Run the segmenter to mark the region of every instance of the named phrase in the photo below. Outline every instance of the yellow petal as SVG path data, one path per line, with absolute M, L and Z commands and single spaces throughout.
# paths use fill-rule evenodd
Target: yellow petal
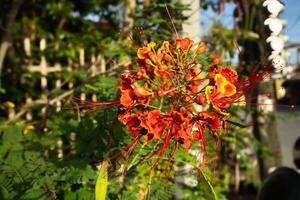
M 228 81 L 227 80 L 224 76 L 220 74 L 216 74 L 214 78 L 216 83 L 217 87 L 222 95 L 228 97 L 229 97 L 235 94 L 236 93 L 236 89 L 235 85 L 234 85 Z
M 14 108 L 15 106 L 15 104 L 14 103 L 10 101 L 6 101 L 4 104 L 5 107 L 10 108 Z
M 26 135 L 30 132 L 29 131 L 34 129 L 34 126 L 29 124 L 30 125 L 26 125 L 23 130 L 23 134 Z
M 147 44 L 147 47 L 151 49 L 155 47 L 156 45 L 156 43 L 155 42 L 151 42 Z
M 210 100 L 209 96 L 210 98 L 210 93 L 213 88 L 212 86 L 207 86 L 205 89 L 205 94 L 207 102 L 209 105 L 211 103 Z

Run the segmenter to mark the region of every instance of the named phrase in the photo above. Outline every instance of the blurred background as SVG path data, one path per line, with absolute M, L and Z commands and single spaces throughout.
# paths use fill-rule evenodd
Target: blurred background
M 220 133 L 221 144 L 217 144 L 213 139 L 208 139 L 208 161 L 202 174 L 197 174 L 192 166 L 199 164 L 196 158 L 198 146 L 194 146 L 190 152 L 180 149 L 175 158 L 172 167 L 163 162 L 156 167 L 150 189 L 148 172 L 149 166 L 135 164 L 126 174 L 120 173 L 109 178 L 107 199 L 256 199 L 267 177 L 278 167 L 285 166 L 297 171 L 300 166 L 300 26 L 300 3 L 296 0 L 278 1 L 274 0 L 132 0 L 0 0 L 0 172 L 0 199 L 94 199 L 94 192 L 98 163 L 110 156 L 111 151 L 117 151 L 129 143 L 130 137 L 125 129 L 116 120 L 117 108 L 108 108 L 96 110 L 81 110 L 72 103 L 72 96 L 94 102 L 110 101 L 118 98 L 118 76 L 135 58 L 135 52 L 144 42 L 168 40 L 176 38 L 172 20 L 181 37 L 188 36 L 196 42 L 205 41 L 209 50 L 221 57 L 224 65 L 230 65 L 239 70 L 241 78 L 247 76 L 254 68 L 273 65 L 274 69 L 269 79 L 263 81 L 260 86 L 245 96 L 245 105 L 232 107 L 233 119 L 243 126 L 229 126 L 226 131 Z M 139 152 L 142 158 L 147 153 Z M 165 178 L 165 173 L 169 173 L 169 178 Z

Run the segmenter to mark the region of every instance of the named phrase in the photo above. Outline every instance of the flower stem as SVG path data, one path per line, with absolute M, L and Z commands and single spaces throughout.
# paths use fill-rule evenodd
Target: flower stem
M 197 167 L 199 171 L 202 175 L 205 181 L 208 185 L 210 189 L 213 194 L 214 198 L 214 200 L 217 200 L 217 196 L 215 192 L 213 187 L 210 182 L 207 178 L 205 174 L 200 167 Z
M 147 200 L 150 200 L 151 187 L 152 181 L 152 170 L 151 168 L 150 172 L 148 184 L 147 198 Z
M 135 162 L 140 154 L 143 148 L 145 147 L 146 143 L 144 143 L 141 147 L 138 152 L 132 160 L 130 164 L 129 165 L 127 170 L 129 170 L 133 167 Z

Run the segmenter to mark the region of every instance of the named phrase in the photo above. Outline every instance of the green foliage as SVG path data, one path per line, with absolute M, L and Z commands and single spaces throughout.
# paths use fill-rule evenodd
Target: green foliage
M 73 188 L 79 185 L 82 191 L 80 195 L 91 193 L 90 196 L 93 196 L 93 189 L 89 186 L 93 184 L 95 178 L 95 172 L 89 165 L 83 165 L 80 167 L 70 165 L 68 166 L 58 161 L 51 158 L 46 159 L 44 154 L 52 150 L 46 148 L 40 143 L 38 141 L 45 139 L 40 137 L 38 132 L 31 131 L 25 135 L 23 131 L 24 125 L 20 124 L 16 125 L 7 127 L 1 127 L 1 143 L 2 143 L 0 151 L 1 155 L 1 174 L 0 178 L 1 192 L 1 198 L 6 199 L 56 199 L 77 191 L 77 189 Z
M 10 100 L 14 102 L 17 107 L 24 102 L 27 95 L 35 99 L 39 97 L 40 83 L 41 74 L 28 72 L 27 63 L 38 65 L 42 55 L 46 57 L 48 66 L 52 66 L 56 63 L 61 63 L 63 70 L 62 76 L 55 78 L 61 78 L 63 82 L 73 82 L 76 86 L 87 82 L 89 73 L 86 73 L 89 66 L 92 53 L 96 56 L 100 53 L 108 60 L 113 60 L 122 55 L 127 54 L 121 47 L 120 42 L 116 43 L 120 38 L 118 24 L 121 24 L 121 15 L 122 9 L 115 9 L 121 6 L 125 2 L 120 0 L 106 1 L 99 0 L 87 1 L 75 0 L 61 1 L 52 0 L 48 1 L 34 0 L 24 1 L 13 24 L 10 36 L 13 42 L 11 47 L 11 51 L 6 55 L 1 79 L 2 83 L 0 90 L 5 92 L 1 97 L 2 101 Z M 14 6 L 10 1 L 4 0 L 0 9 L 1 16 L 0 21 L 2 28 L 6 25 L 9 12 Z M 86 66 L 83 66 L 78 72 L 79 52 L 81 48 L 85 50 L 85 56 Z M 31 42 L 31 55 L 26 55 L 23 48 L 24 38 L 29 38 Z M 43 37 L 46 41 L 47 46 L 45 50 L 41 52 L 39 42 Z M 49 80 L 56 75 L 51 73 L 47 75 Z M 111 64 L 109 62 L 106 67 L 109 68 Z M 50 81 L 48 85 L 55 84 Z M 111 52 L 113 48 L 115 53 Z M 73 70 L 67 69 L 69 67 Z
M 79 96 L 82 91 L 89 96 L 96 93 L 98 102 L 118 99 L 117 76 L 98 76 L 91 78 L 88 68 L 90 57 L 86 57 L 87 66 L 79 67 L 79 50 L 84 47 L 86 55 L 102 55 L 105 59 L 107 69 L 112 68 L 115 61 L 126 61 L 134 55 L 132 41 L 126 40 L 119 33 L 123 23 L 122 13 L 127 0 L 78 0 L 74 1 L 52 0 L 47 1 L 37 0 L 29 0 L 21 7 L 13 27 L 12 37 L 14 41 L 11 53 L 6 57 L 3 73 L 3 88 L 0 88 L 1 98 L 1 108 L 6 109 L 3 102 L 7 100 L 13 101 L 18 108 L 27 95 L 35 99 L 40 97 L 40 82 L 41 74 L 29 72 L 23 65 L 29 60 L 34 64 L 39 64 L 41 56 L 46 56 L 48 64 L 53 65 L 57 62 L 62 64 L 62 74 L 47 74 L 50 86 L 56 78 L 62 79 L 62 88 L 46 92 L 51 97 L 55 97 L 68 90 L 66 85 L 71 82 L 82 90 L 75 90 L 74 96 Z M 51 104 L 46 119 L 45 127 L 42 127 L 44 115 L 40 112 L 42 105 L 33 107 L 33 111 L 37 118 L 29 122 L 19 121 L 13 124 L 3 120 L 0 123 L 0 199 L 94 199 L 96 181 L 99 174 L 97 167 L 101 161 L 114 157 L 133 139 L 117 119 L 117 107 L 103 108 L 88 113 L 80 112 L 75 103 L 66 102 L 59 114 Z M 231 128 L 227 132 L 220 135 L 226 151 L 220 158 L 220 144 L 207 134 L 207 156 L 210 160 L 205 167 L 201 166 L 195 157 L 180 147 L 173 161 L 169 162 L 166 155 L 154 168 L 154 160 L 144 160 L 154 147 L 149 144 L 138 143 L 130 158 L 125 158 L 118 163 L 116 158 L 109 161 L 109 168 L 116 164 L 116 169 L 109 171 L 108 178 L 107 199 L 180 199 L 220 199 L 225 199 L 225 194 L 229 187 L 235 158 L 238 154 L 240 167 L 246 170 L 247 180 L 255 181 L 253 166 L 250 161 L 253 158 L 242 150 L 253 140 L 247 131 Z M 167 5 L 176 28 L 180 32 L 181 24 L 187 17 L 181 13 L 187 8 L 182 4 L 166 1 L 152 0 L 150 6 L 144 6 L 142 1 L 137 1 L 136 11 L 133 15 L 135 27 L 142 27 L 145 35 L 139 35 L 139 29 L 133 29 L 133 38 L 139 43 L 142 37 L 148 41 L 170 39 L 173 29 L 166 10 Z M 212 37 L 222 36 L 219 40 L 211 39 L 212 45 L 221 51 L 229 50 L 231 55 L 235 46 L 234 42 L 236 35 L 224 27 L 215 25 Z M 26 55 L 21 47 L 25 36 L 30 38 L 32 42 L 31 56 Z M 5 12 L 10 6 L 10 1 L 5 0 L 0 9 L 0 25 L 5 23 Z M 48 42 L 45 51 L 39 51 L 39 41 L 43 37 Z M 197 182 L 192 186 L 184 183 L 177 178 L 183 177 Z M 205 64 L 208 54 L 202 54 L 197 57 Z M 255 140 L 254 147 L 266 152 Z M 191 171 L 182 170 L 187 165 L 192 165 Z M 196 145 L 191 148 L 196 150 L 200 147 Z M 71 107 L 74 112 L 66 109 Z M 72 69 L 66 69 L 70 64 Z M 124 165 L 128 170 L 124 172 Z
M 213 48 L 217 53 L 217 54 L 222 56 L 223 59 L 225 59 L 228 53 L 230 58 L 232 59 L 237 50 L 237 44 L 238 36 L 234 30 L 224 26 L 220 21 L 216 21 L 210 26 L 209 33 L 205 38 L 204 40 L 208 42 Z
M 99 161 L 108 156 L 109 151 L 105 150 L 108 146 L 109 137 L 117 137 L 111 147 L 119 149 L 120 142 L 126 135 L 121 127 L 116 120 L 116 109 L 109 108 L 107 109 L 102 109 L 97 112 L 81 117 L 80 121 L 76 119 L 76 115 L 66 111 L 55 113 L 54 109 L 49 109 L 49 117 L 47 121 L 47 131 L 39 131 L 39 124 L 35 124 L 35 130 L 28 129 L 30 124 L 25 124 L 21 122 L 14 125 L 7 125 L 5 122 L 1 123 L 0 136 L 0 153 L 1 159 L 0 163 L 1 173 L 0 177 L 1 193 L 0 197 L 6 199 L 94 199 L 94 191 L 97 174 L 96 166 Z M 98 92 L 104 100 L 115 98 L 115 89 L 114 84 L 110 84 L 110 86 L 98 88 Z M 102 77 L 98 84 L 102 86 L 116 79 Z M 61 158 L 57 157 L 60 151 L 64 154 Z M 97 84 L 92 87 L 97 88 Z
M 148 39 L 151 41 L 158 41 L 167 40 L 171 38 L 175 33 L 170 17 L 171 17 L 174 23 L 176 30 L 180 33 L 181 29 L 181 25 L 184 20 L 188 19 L 188 16 L 183 15 L 183 11 L 188 9 L 186 4 L 181 3 L 177 2 L 173 2 L 169 0 L 163 1 L 155 0 L 151 0 L 151 5 L 147 6 L 143 5 L 142 1 L 138 1 L 137 8 L 143 6 L 143 9 L 136 9 L 135 16 L 135 27 L 141 27 L 142 31 L 147 38 L 142 38 L 138 30 L 134 36 L 137 40 L 144 39 Z M 169 17 L 168 13 L 166 9 L 168 9 L 170 13 Z
M 109 77 L 99 76 L 94 84 L 85 84 L 84 92 L 87 94 L 97 94 L 97 96 L 99 100 L 99 102 L 103 101 L 114 100 L 116 99 L 116 96 L 118 92 L 118 88 L 116 87 L 111 87 L 117 85 L 117 78 L 115 77 Z M 109 97 L 111 98 L 106 98 Z

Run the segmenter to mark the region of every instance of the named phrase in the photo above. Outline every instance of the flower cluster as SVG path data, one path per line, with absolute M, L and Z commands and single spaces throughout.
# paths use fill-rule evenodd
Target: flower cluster
M 244 94 L 247 90 L 251 90 L 258 80 L 262 79 L 266 74 L 262 73 L 257 73 L 248 77 L 246 80 L 240 81 L 237 73 L 231 66 L 221 66 L 221 59 L 207 52 L 205 43 L 201 42 L 194 48 L 194 42 L 188 38 L 181 38 L 174 41 L 164 41 L 159 45 L 153 42 L 148 43 L 137 51 L 137 66 L 133 67 L 121 74 L 119 88 L 121 95 L 118 120 L 125 125 L 126 125 L 131 134 L 139 141 L 143 136 L 145 144 L 151 140 L 157 140 L 161 141 L 161 146 L 156 149 L 148 158 L 158 154 L 160 158 L 170 146 L 173 146 L 173 151 L 170 160 L 175 153 L 178 145 L 182 144 L 187 151 L 193 142 L 199 141 L 203 151 L 205 151 L 205 140 L 204 133 L 207 129 L 215 138 L 220 129 L 225 126 L 227 116 L 229 115 L 228 110 L 232 104 L 240 102 Z M 196 108 L 200 106 L 206 110 L 200 112 Z M 173 141 L 172 145 L 169 141 Z
M 125 159 L 131 154 L 137 143 L 143 139 L 144 144 L 154 140 L 157 144 L 146 160 L 158 154 L 157 163 L 169 148 L 172 152 L 169 157 L 169 161 L 173 158 L 179 145 L 182 145 L 187 151 L 195 141 L 199 141 L 202 155 L 205 155 L 205 149 L 206 145 L 205 136 L 205 132 L 211 134 L 214 138 L 218 138 L 218 133 L 221 128 L 225 128 L 228 121 L 229 109 L 232 104 L 236 104 L 245 101 L 244 95 L 254 89 L 262 80 L 270 75 L 272 67 L 266 68 L 259 72 L 255 67 L 254 73 L 250 73 L 247 78 L 241 80 L 236 71 L 230 66 L 222 66 L 221 59 L 206 51 L 206 44 L 202 42 L 195 46 L 193 41 L 188 38 L 180 38 L 173 41 L 163 41 L 160 45 L 152 42 L 137 50 L 137 60 L 136 65 L 130 65 L 128 69 L 120 75 L 120 79 L 119 90 L 121 94 L 120 99 L 108 102 L 97 103 L 80 101 L 83 106 L 91 108 L 98 106 L 102 107 L 114 105 L 119 105 L 118 120 L 126 126 L 131 134 L 135 138 L 127 145 Z

